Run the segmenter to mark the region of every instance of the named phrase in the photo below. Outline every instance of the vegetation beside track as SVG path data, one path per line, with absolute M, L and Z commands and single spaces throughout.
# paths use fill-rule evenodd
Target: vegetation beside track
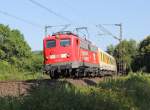
M 8 26 L 6 26 L 2 24 L 0 24 L 0 80 L 15 80 L 34 79 L 40 77 L 38 76 L 43 74 L 38 74 L 41 72 L 43 63 L 43 59 L 42 52 L 40 51 L 35 51 L 33 52 L 28 44 L 24 38 L 23 34 L 18 30 L 16 29 L 12 29 Z
M 84 86 L 80 87 L 76 87 L 69 83 L 65 81 L 63 82 L 59 82 L 58 84 L 51 86 L 43 84 L 37 86 L 29 90 L 29 94 L 25 96 L 17 97 L 1 97 L 0 100 L 0 106 L 2 110 L 55 110 L 86 110 L 118 110 L 149 110 L 150 106 L 150 97 L 149 92 L 150 94 L 150 77 L 149 75 L 141 74 L 132 74 L 128 76 L 105 81 L 106 82 L 100 82 L 97 86 L 93 86 L 85 87 Z
M 34 79 L 32 80 L 37 79 L 41 79 L 47 77 L 47 76 L 42 74 L 42 72 L 38 71 L 36 72 L 24 70 L 21 70 L 21 71 L 13 65 L 11 65 L 7 62 L 5 61 L 1 61 L 0 64 L 0 81 L 20 81 Z

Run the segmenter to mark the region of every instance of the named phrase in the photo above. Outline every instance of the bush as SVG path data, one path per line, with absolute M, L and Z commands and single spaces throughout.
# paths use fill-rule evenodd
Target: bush
M 0 110 L 22 110 L 20 109 L 21 107 L 20 100 L 18 98 L 14 97 L 0 97 Z
M 15 65 L 12 65 L 10 64 L 6 61 L 1 61 L 0 64 L 0 81 L 3 81 L 10 80 L 8 81 L 13 80 L 26 80 L 33 79 L 37 79 L 45 77 L 44 75 L 43 77 L 43 74 L 39 72 L 33 73 L 35 72 L 30 72 L 26 70 L 27 71 L 22 71 L 19 69 L 17 69 Z
M 131 98 L 133 103 L 141 110 L 147 110 L 147 108 L 150 108 L 150 93 L 149 95 L 150 91 L 150 76 L 142 74 L 133 74 L 133 73 L 128 76 L 128 77 L 115 80 L 109 81 L 111 82 L 104 83 L 100 83 L 99 86 L 100 87 L 104 89 L 108 89 L 106 90 L 113 89 L 111 90 L 115 92 L 119 92 L 123 94 L 125 95 L 123 96 L 129 97 Z

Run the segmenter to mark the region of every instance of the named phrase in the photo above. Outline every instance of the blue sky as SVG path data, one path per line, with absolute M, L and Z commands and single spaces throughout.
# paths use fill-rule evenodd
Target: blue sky
M 94 43 L 103 49 L 107 49 L 105 48 L 110 44 L 115 44 L 119 43 L 110 36 L 97 36 L 98 29 L 94 26 L 97 24 L 111 24 L 122 23 L 123 25 L 123 38 L 126 39 L 134 39 L 138 41 L 142 40 L 144 37 L 150 34 L 150 1 L 148 0 L 36 0 L 36 1 L 58 13 L 68 18 L 72 22 L 69 22 L 65 21 L 41 8 L 33 4 L 28 0 L 1 0 L 0 5 L 0 9 L 1 11 L 5 11 L 11 14 L 41 25 L 41 27 L 32 26 L 32 25 L 24 23 L 24 22 L 16 20 L 16 19 L 0 14 L 0 23 L 3 24 L 8 25 L 12 28 L 15 28 L 20 30 L 24 35 L 25 39 L 29 44 L 31 46 L 32 50 L 42 50 L 42 40 L 44 37 L 44 25 L 51 25 L 68 24 L 72 24 L 77 26 L 86 26 L 89 28 L 90 38 Z M 118 35 L 118 28 L 114 26 L 107 26 L 106 28 L 112 32 L 113 34 Z

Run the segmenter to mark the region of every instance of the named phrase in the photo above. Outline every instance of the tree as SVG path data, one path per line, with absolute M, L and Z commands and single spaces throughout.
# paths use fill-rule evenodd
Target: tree
M 0 24 L 0 59 L 2 62 L 6 62 L 10 65 L 13 65 L 14 68 L 14 66 L 19 69 L 17 70 L 24 71 L 37 72 L 41 71 L 43 62 L 42 52 L 40 51 L 35 54 L 36 53 L 32 52 L 30 47 L 26 41 L 25 40 L 23 35 L 19 30 L 15 29 L 10 29 L 9 26 L 6 26 L 2 24 Z
M 113 46 L 112 44 L 107 47 L 107 51 L 105 51 L 111 55 L 114 55 L 115 47 L 116 46 Z
M 7 26 L 5 26 L 1 24 L 0 27 L 0 37 L 1 35 L 0 51 L 1 56 L 0 58 L 3 60 L 7 60 L 5 61 L 11 62 L 11 57 L 16 57 L 18 59 L 24 57 L 29 57 L 31 54 L 31 49 L 27 43 L 24 39 L 24 37 L 20 32 L 19 30 L 12 30 Z
M 110 45 L 109 47 L 108 45 L 107 52 L 113 55 L 117 61 L 117 64 L 122 61 L 123 63 L 123 68 L 127 70 L 127 72 L 131 71 L 132 70 L 131 65 L 133 58 L 137 53 L 137 44 L 135 40 L 129 39 L 131 40 L 123 40 L 122 42 L 115 46 Z M 119 69 L 119 64 L 118 67 Z
M 139 46 L 138 53 L 135 59 L 134 60 L 133 64 L 135 65 L 134 70 L 134 71 L 138 71 L 141 70 L 145 72 L 150 72 L 150 36 L 148 36 L 142 41 L 141 41 Z
M 25 65 L 24 63 L 25 61 L 23 60 L 26 60 L 30 58 L 32 54 L 31 52 L 31 48 L 30 47 L 24 39 L 24 37 L 19 30 L 15 29 L 11 29 L 7 26 L 0 24 L 0 60 L 6 61 L 10 64 L 14 65 L 19 68 L 22 68 L 22 64 L 23 66 Z

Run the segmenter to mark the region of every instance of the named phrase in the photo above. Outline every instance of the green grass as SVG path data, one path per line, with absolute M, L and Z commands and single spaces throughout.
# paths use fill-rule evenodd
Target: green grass
M 45 75 L 44 76 L 42 72 L 34 73 L 35 72 L 30 72 L 26 70 L 20 70 L 14 66 L 9 64 L 9 63 L 5 61 L 1 61 L 3 62 L 0 62 L 0 81 L 17 81 L 36 79 L 41 79 L 46 77 L 47 78 L 49 77 Z
M 150 77 L 149 75 L 141 74 L 130 74 L 129 76 L 105 81 L 106 82 L 101 82 L 95 87 L 76 87 L 67 82 L 63 81 L 58 81 L 55 86 L 47 86 L 44 84 L 42 84 L 29 90 L 29 94 L 27 96 L 19 97 L 6 97 L 0 98 L 0 109 L 5 110 L 150 110 Z
M 23 72 L 16 72 L 14 73 L 8 73 L 0 74 L 0 81 L 19 81 L 30 80 L 39 79 L 50 78 L 46 75 L 43 75 L 43 73 L 37 73 Z
M 13 97 L 0 97 L 0 110 L 20 110 L 21 106 L 21 100 L 19 98 Z
M 2 102 L 0 100 L 0 103 L 3 103 L 3 104 L 1 107 L 1 109 L 9 110 L 11 107 L 11 110 L 56 110 L 111 110 L 130 110 L 131 107 L 137 108 L 131 103 L 128 104 L 129 99 L 123 98 L 125 99 L 120 99 L 116 93 L 115 92 L 107 91 L 106 91 L 102 89 L 92 87 L 80 88 L 76 88 L 73 86 L 67 83 L 64 82 L 60 85 L 62 86 L 56 86 L 51 88 L 46 86 L 42 85 L 39 87 L 30 91 L 30 95 L 24 97 L 19 100 L 16 98 L 7 98 L 7 97 L 2 100 Z
M 150 110 L 150 75 L 144 74 L 138 73 L 140 74 L 131 74 L 126 77 L 120 78 L 116 80 L 111 80 L 108 82 L 101 83 L 97 86 L 99 87 L 106 90 L 110 90 L 114 92 L 119 93 L 126 97 L 130 98 L 130 99 L 139 110 Z

